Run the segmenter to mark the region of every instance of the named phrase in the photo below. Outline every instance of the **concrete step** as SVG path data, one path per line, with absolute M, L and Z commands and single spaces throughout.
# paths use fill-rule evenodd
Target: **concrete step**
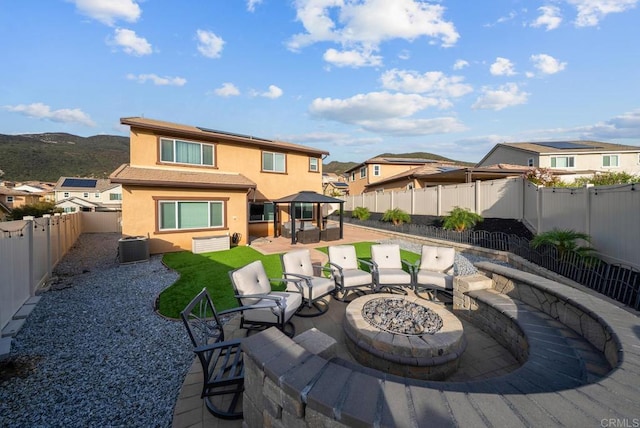
M 27 320 L 23 318 L 21 319 L 13 319 L 3 328 L 1 336 L 2 338 L 9 337 L 14 337 Z
M 9 356 L 10 354 L 12 339 L 11 337 L 2 337 L 4 338 L 0 338 L 0 361 L 1 361 Z

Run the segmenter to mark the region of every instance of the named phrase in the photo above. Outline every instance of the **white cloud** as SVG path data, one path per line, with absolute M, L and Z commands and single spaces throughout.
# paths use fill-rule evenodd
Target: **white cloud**
M 225 43 L 223 39 L 212 32 L 198 29 L 197 32 L 198 45 L 197 50 L 204 56 L 210 58 L 219 58 L 221 55 L 224 43 Z
M 443 18 L 445 10 L 441 5 L 427 3 L 415 0 L 366 0 L 346 2 L 342 0 L 296 0 L 297 19 L 304 26 L 305 32 L 292 36 L 288 43 L 288 48 L 295 51 L 318 42 L 333 42 L 342 46 L 345 51 L 368 52 L 377 51 L 381 42 L 396 39 L 414 40 L 423 36 L 439 42 L 444 47 L 454 46 L 459 36 L 453 24 Z
M 152 53 L 152 46 L 148 43 L 146 39 L 138 36 L 136 34 L 133 30 L 119 28 L 115 30 L 114 37 L 111 44 L 121 47 L 124 52 L 131 55 L 138 56 L 148 55 Z
M 247 0 L 247 10 L 251 12 L 254 12 L 257 5 L 261 4 L 262 2 L 262 0 Z
M 500 57 L 497 57 L 495 62 L 490 66 L 490 73 L 495 76 L 502 76 L 500 75 L 510 76 L 516 74 L 514 70 L 514 64 L 508 59 Z
M 469 66 L 469 63 L 465 60 L 459 59 L 454 63 L 453 68 L 455 70 L 459 70 L 465 68 Z
M 616 139 L 627 138 L 640 139 L 640 109 L 634 111 L 628 112 L 603 122 L 598 123 L 594 125 L 577 128 L 572 131 L 581 133 L 584 138 L 595 139 Z
M 366 66 L 378 66 L 382 64 L 382 56 L 372 55 L 372 52 L 353 50 L 336 51 L 338 50 L 331 48 L 324 53 L 323 58 L 325 61 L 338 67 L 351 67 L 356 68 Z
M 560 10 L 557 6 L 543 6 L 538 8 L 541 14 L 535 21 L 531 23 L 531 27 L 546 27 L 546 31 L 552 30 L 558 28 L 562 21 Z
M 240 91 L 239 90 L 233 83 L 225 82 L 227 83 L 223 83 L 221 87 L 216 89 L 214 91 L 216 95 L 224 97 L 236 96 L 240 95 Z
M 31 103 L 33 104 L 26 105 L 4 106 L 3 108 L 8 111 L 22 114 L 29 117 L 40 119 L 46 119 L 54 122 L 67 123 L 75 123 L 92 127 L 96 125 L 86 113 L 79 109 L 67 109 L 51 110 L 50 106 L 40 103 Z
M 283 93 L 282 89 L 274 85 L 270 85 L 267 91 L 259 94 L 260 96 L 272 99 L 275 99 L 280 97 L 284 94 Z
M 355 123 L 366 120 L 378 120 L 396 117 L 406 117 L 426 108 L 438 106 L 439 101 L 434 98 L 424 97 L 417 94 L 411 94 L 391 93 L 384 91 L 359 94 L 347 99 L 317 98 L 312 101 L 309 110 L 313 116 L 345 123 Z
M 398 58 L 402 60 L 407 60 L 411 58 L 411 54 L 408 50 L 404 49 L 398 53 Z
M 128 22 L 136 22 L 139 18 L 141 14 L 141 10 L 136 1 L 130 0 L 72 0 L 79 12 L 84 15 L 110 26 L 113 26 L 117 20 L 124 20 Z
M 635 7 L 638 0 L 565 0 L 570 4 L 576 7 L 578 13 L 574 22 L 577 27 L 595 26 L 610 13 L 619 13 L 624 12 Z
M 480 96 L 472 106 L 473 109 L 490 109 L 498 111 L 508 107 L 510 107 L 526 103 L 530 93 L 522 92 L 515 83 L 508 83 L 494 90 L 489 87 L 483 87 Z
M 460 132 L 467 130 L 467 127 L 454 117 L 438 117 L 440 118 L 422 119 L 406 119 L 396 118 L 374 121 L 362 121 L 357 124 L 367 131 L 397 136 L 414 136 Z
M 518 14 L 514 11 L 510 11 L 508 15 L 500 17 L 493 23 L 485 24 L 482 26 L 490 28 L 503 23 L 508 22 L 514 19 L 517 15 Z
M 136 75 L 132 74 L 128 74 L 126 79 L 138 81 L 140 83 L 145 83 L 148 81 L 152 82 L 154 85 L 163 86 L 182 86 L 186 84 L 187 80 L 181 77 L 167 77 L 169 76 L 162 77 L 155 74 L 142 74 Z
M 385 89 L 390 89 L 408 93 L 416 93 L 427 94 L 435 97 L 448 98 L 455 98 L 460 97 L 473 91 L 472 86 L 462 82 L 465 78 L 458 76 L 447 76 L 443 73 L 438 71 L 426 72 L 422 74 L 412 71 L 393 69 L 384 73 L 381 77 L 382 84 Z
M 566 62 L 561 62 L 549 55 L 545 54 L 540 54 L 536 55 L 531 55 L 530 59 L 533 63 L 534 67 L 542 74 L 547 75 L 554 74 L 564 70 L 567 64 Z

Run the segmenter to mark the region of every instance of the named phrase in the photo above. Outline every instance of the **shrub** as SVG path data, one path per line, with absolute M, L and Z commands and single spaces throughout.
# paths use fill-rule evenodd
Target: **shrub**
M 597 173 L 587 177 L 581 177 L 574 180 L 573 185 L 575 187 L 579 187 L 588 184 L 592 184 L 596 186 L 603 186 L 621 184 L 628 184 L 640 182 L 640 175 L 634 175 L 624 172 L 618 172 L 608 171 L 610 172 Z
M 369 219 L 371 214 L 368 208 L 364 207 L 356 207 L 352 212 L 352 217 L 361 220 L 367 220 Z
M 483 221 L 483 217 L 469 210 L 458 207 L 455 207 L 444 219 L 443 224 L 443 228 L 449 230 L 454 230 L 460 232 L 473 227 L 478 223 Z
M 14 220 L 21 220 L 23 217 L 28 216 L 40 217 L 44 214 L 49 214 L 60 213 L 64 210 L 55 206 L 55 203 L 51 202 L 40 201 L 36 203 L 19 207 L 13 209 L 7 219 Z
M 570 229 L 564 230 L 553 228 L 555 229 L 535 235 L 530 244 L 532 248 L 536 249 L 544 245 L 549 245 L 555 247 L 561 257 L 571 251 L 576 252 L 582 256 L 589 256 L 595 250 L 588 245 L 584 246 L 578 244 L 579 241 L 583 241 L 590 245 L 591 241 L 591 237 L 587 234 L 575 231 Z
M 393 208 L 395 209 L 390 209 L 385 212 L 382 217 L 382 221 L 391 222 L 395 225 L 400 225 L 404 223 L 410 223 L 411 219 L 410 215 L 406 212 L 398 208 Z
M 550 169 L 546 168 L 533 168 L 524 173 L 524 178 L 537 185 L 541 185 L 547 187 L 557 187 L 562 183 L 559 177 L 553 175 L 553 173 Z

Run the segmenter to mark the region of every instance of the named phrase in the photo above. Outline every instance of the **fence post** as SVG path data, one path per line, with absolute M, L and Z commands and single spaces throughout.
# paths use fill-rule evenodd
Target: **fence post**
M 584 187 L 584 191 L 585 195 L 584 200 L 585 206 L 584 204 L 585 220 L 585 234 L 590 235 L 591 211 L 591 193 L 590 189 L 594 185 L 591 183 L 586 183 Z
M 35 216 L 26 216 L 22 218 L 26 223 L 24 227 L 24 237 L 27 241 L 28 245 L 28 267 L 29 289 L 29 295 L 34 297 L 35 293 L 35 283 L 34 254 L 34 224 Z
M 46 242 L 46 249 L 47 277 L 50 278 L 52 277 L 52 263 L 51 232 L 51 214 L 43 214 L 43 221 L 45 230 Z
M 411 215 L 415 215 L 415 188 L 412 187 L 410 190 L 411 194 L 410 204 L 411 208 Z
M 436 204 L 437 208 L 436 209 L 436 214 L 438 217 L 442 216 L 442 185 L 437 185 L 437 189 Z
M 537 185 L 537 233 L 541 233 L 543 232 L 542 227 L 542 220 L 543 210 L 542 203 L 543 197 L 542 199 L 544 187 L 545 186 Z
M 482 203 L 481 198 L 480 185 L 481 181 L 480 180 L 476 180 L 474 184 L 475 186 L 475 202 L 474 207 L 476 215 L 477 214 L 482 214 L 481 203 Z

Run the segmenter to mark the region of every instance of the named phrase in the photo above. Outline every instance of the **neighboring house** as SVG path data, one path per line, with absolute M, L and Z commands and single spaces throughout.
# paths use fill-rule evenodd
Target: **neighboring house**
M 54 190 L 56 206 L 61 208 L 66 212 L 89 211 L 120 211 L 122 207 L 122 186 L 107 179 L 84 178 L 70 177 L 61 177 L 55 185 Z
M 399 174 L 405 173 L 415 168 L 435 163 L 442 165 L 447 165 L 456 166 L 454 162 L 437 161 L 428 159 L 410 158 L 374 157 L 347 170 L 344 174 L 348 177 L 349 189 L 349 195 L 356 195 L 370 191 L 368 186 Z
M 333 173 L 322 173 L 323 195 L 334 196 L 343 196 L 349 194 L 349 186 L 344 176 Z
M 558 169 L 573 171 L 603 171 L 626 172 L 630 174 L 640 174 L 640 147 L 593 141 L 557 141 L 551 142 L 505 143 L 497 144 L 475 167 L 482 167 L 490 165 L 504 163 L 535 167 Z
M 9 213 L 10 214 L 13 209 L 25 206 L 26 205 L 33 205 L 39 201 L 39 196 L 31 194 L 30 193 L 18 190 L 12 187 L 0 186 L 0 219 L 5 219 Z
M 441 173 L 454 170 L 460 170 L 463 168 L 449 162 L 445 163 L 434 161 L 424 165 L 410 169 L 389 177 L 382 179 L 370 184 L 366 185 L 364 192 L 374 192 L 393 191 L 417 189 L 439 184 L 450 184 L 458 181 L 454 180 L 448 181 L 449 180 L 433 179 Z
M 295 144 L 138 117 L 120 119 L 122 124 L 130 126 L 130 163 L 123 165 L 111 174 L 111 181 L 122 185 L 123 191 L 122 231 L 124 235 L 149 237 L 150 253 L 158 253 L 191 249 L 194 238 L 234 236 L 238 244 L 250 243 L 249 236 L 264 237 L 274 234 L 274 214 L 284 221 L 289 213 L 274 212 L 274 200 L 305 190 L 322 193 L 322 160 L 329 152 Z M 313 205 L 300 207 L 295 216 L 302 220 L 315 220 Z
M 29 193 L 38 195 L 41 201 L 55 202 L 55 194 L 54 190 L 55 186 L 55 183 L 51 183 L 34 181 L 28 181 L 16 185 L 14 188 L 16 190 L 24 191 Z

